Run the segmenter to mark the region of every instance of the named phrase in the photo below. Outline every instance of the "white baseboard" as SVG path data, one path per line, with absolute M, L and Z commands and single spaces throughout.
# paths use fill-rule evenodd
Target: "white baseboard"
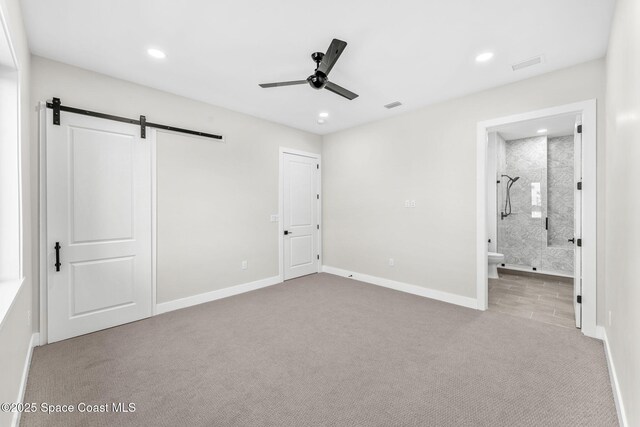
M 282 282 L 279 276 L 272 277 L 229 287 L 205 293 L 157 304 L 155 313 L 159 314 L 200 304 L 224 298 L 259 289 L 280 283 Z
M 30 340 L 29 346 L 26 357 L 19 389 L 17 402 L 23 403 L 24 399 L 30 366 L 33 352 L 33 348 L 38 345 L 39 341 L 39 333 L 33 333 Z M 12 427 L 18 427 L 20 422 L 21 412 L 15 412 L 11 423 Z
M 618 378 L 614 363 L 611 354 L 611 350 L 605 328 L 601 326 L 598 326 L 598 335 L 601 335 L 604 342 L 605 352 L 610 378 L 613 394 L 620 426 L 625 427 L 629 426 L 627 421 L 626 414 L 619 385 Z
M 329 266 L 323 265 L 321 270 L 327 273 L 350 278 L 364 282 L 408 293 L 470 308 L 477 309 L 477 300 L 474 298 L 466 297 L 424 287 L 369 275 L 349 271 Z

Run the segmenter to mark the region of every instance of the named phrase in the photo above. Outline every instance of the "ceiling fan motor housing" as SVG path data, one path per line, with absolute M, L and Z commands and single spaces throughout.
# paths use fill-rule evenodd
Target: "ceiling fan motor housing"
M 310 75 L 307 79 L 307 81 L 311 87 L 318 90 L 324 88 L 328 80 L 326 75 L 323 72 L 317 71 L 314 74 Z

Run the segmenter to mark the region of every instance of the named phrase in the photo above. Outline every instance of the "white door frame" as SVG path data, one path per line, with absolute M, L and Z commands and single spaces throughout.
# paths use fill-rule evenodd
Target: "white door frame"
M 282 147 L 279 147 L 279 188 L 278 211 L 278 243 L 279 265 L 279 274 L 280 282 L 284 282 L 284 230 L 283 225 L 284 203 L 284 154 L 291 154 L 312 158 L 316 160 L 319 167 L 317 175 L 317 186 L 320 197 L 317 201 L 317 216 L 320 227 L 318 231 L 317 248 L 317 252 L 319 256 L 317 267 L 317 272 L 320 273 L 322 264 L 322 233 L 323 229 L 322 220 L 322 194 L 321 181 L 322 166 L 320 154 Z
M 487 134 L 492 128 L 511 123 L 574 113 L 582 115 L 583 175 L 582 236 L 576 231 L 575 236 L 583 239 L 582 254 L 582 269 L 583 273 L 582 292 L 582 333 L 588 336 L 597 338 L 596 307 L 597 289 L 596 285 L 597 275 L 596 257 L 597 251 L 597 219 L 596 215 L 597 173 L 597 141 L 596 99 L 584 101 L 478 122 L 477 127 L 477 185 L 476 194 L 477 240 L 476 257 L 477 271 L 476 279 L 477 285 L 477 309 L 486 310 L 488 306 L 488 261 L 486 220 L 487 212 L 487 164 Z
M 47 240 L 47 175 L 46 112 L 46 102 L 42 101 L 37 105 L 38 119 L 39 176 L 39 280 L 39 345 L 44 345 L 48 343 L 48 276 L 49 258 Z M 147 134 L 147 140 L 150 144 L 151 152 L 151 241 L 151 257 L 152 269 L 151 273 L 152 287 L 152 316 L 157 313 L 156 302 L 156 287 L 157 253 L 156 247 L 157 239 L 157 191 L 156 160 L 156 141 L 157 129 L 152 129 Z

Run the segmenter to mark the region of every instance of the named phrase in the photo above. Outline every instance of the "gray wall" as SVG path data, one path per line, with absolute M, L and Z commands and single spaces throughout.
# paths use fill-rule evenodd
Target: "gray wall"
M 591 62 L 427 107 L 393 118 L 382 120 L 325 136 L 323 140 L 324 242 L 324 264 L 331 266 L 469 297 L 476 297 L 476 208 L 475 199 L 476 177 L 476 128 L 478 121 L 594 98 L 598 98 L 598 152 L 599 166 L 604 165 L 603 111 L 604 87 L 604 60 Z M 602 274 L 604 257 L 599 250 L 599 301 L 604 301 Z M 417 199 L 417 208 L 403 208 L 405 199 Z M 604 172 L 601 168 L 598 178 L 598 187 L 602 195 Z M 603 217 L 599 217 L 598 232 L 600 237 L 604 229 Z M 388 258 L 395 258 L 395 266 L 388 266 Z M 604 207 L 600 198 L 598 210 L 602 211 Z
M 270 214 L 278 212 L 279 146 L 320 153 L 322 137 L 249 116 L 39 57 L 33 57 L 32 95 L 30 105 L 57 95 L 65 104 L 130 117 L 145 114 L 148 120 L 188 128 L 223 133 L 226 143 L 175 134 L 159 133 L 157 142 L 158 242 L 157 301 L 160 303 L 278 275 L 278 224 L 270 221 Z M 249 269 L 241 270 L 241 260 L 248 260 Z M 33 143 L 38 140 L 33 126 Z
M 640 239 L 640 201 L 637 184 L 640 179 L 640 91 L 640 3 L 636 0 L 618 0 L 615 13 L 607 58 L 607 111 L 606 194 L 601 193 L 601 197 L 606 197 L 606 308 L 607 312 L 606 331 L 624 405 L 627 412 L 627 426 L 640 426 L 640 311 L 637 306 L 640 299 Z

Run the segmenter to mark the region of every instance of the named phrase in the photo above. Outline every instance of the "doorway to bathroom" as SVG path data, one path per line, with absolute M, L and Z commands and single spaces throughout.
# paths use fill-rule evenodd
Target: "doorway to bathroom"
M 478 258 L 478 307 L 565 327 L 580 327 L 585 335 L 595 336 L 595 101 L 553 108 L 479 123 L 478 132 L 480 146 L 478 158 L 478 252 L 483 256 Z

